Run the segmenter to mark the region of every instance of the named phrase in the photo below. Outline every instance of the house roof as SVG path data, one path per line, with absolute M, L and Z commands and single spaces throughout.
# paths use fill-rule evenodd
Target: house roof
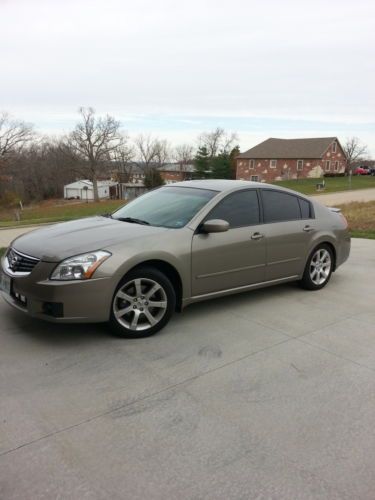
M 194 172 L 195 168 L 193 164 L 188 164 L 182 165 L 179 163 L 169 163 L 157 168 L 161 171 L 168 172 Z
M 288 159 L 306 159 L 321 158 L 329 146 L 334 141 L 338 141 L 336 137 L 325 137 L 323 138 L 282 139 L 274 138 L 270 138 L 252 148 L 245 152 L 238 155 L 237 158 L 271 159 L 273 158 Z
M 161 171 L 171 171 L 175 172 L 177 171 L 192 172 L 196 171 L 194 165 L 190 163 L 181 166 L 181 163 L 167 163 L 161 166 L 156 162 L 152 162 L 149 164 L 149 168 L 153 168 L 157 169 Z M 145 162 L 129 162 L 127 166 L 129 170 L 133 174 L 144 174 L 147 169 Z M 121 173 L 121 165 L 117 162 L 114 161 L 111 165 Z
M 68 184 L 63 187 L 67 188 L 71 188 L 82 189 L 86 186 L 89 190 L 93 189 L 93 186 L 91 181 L 87 180 L 79 180 L 72 183 Z M 118 183 L 111 181 L 98 181 L 97 183 L 98 187 L 100 187 L 116 185 Z

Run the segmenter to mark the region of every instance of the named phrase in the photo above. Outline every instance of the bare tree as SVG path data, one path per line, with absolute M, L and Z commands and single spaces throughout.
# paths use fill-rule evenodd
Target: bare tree
M 139 134 L 134 141 L 138 159 L 138 164 L 145 174 L 150 170 L 155 162 L 156 162 L 159 149 L 158 139 L 154 138 L 150 135 Z
M 194 149 L 192 145 L 185 143 L 176 146 L 173 153 L 174 160 L 178 163 L 181 177 L 182 181 L 186 179 L 186 172 L 188 171 L 188 167 L 193 164 Z
M 360 139 L 356 137 L 347 138 L 343 148 L 347 158 L 348 168 L 350 171 L 353 167 L 355 162 L 364 158 L 368 154 L 368 150 L 366 145 L 361 143 Z
M 115 150 L 112 156 L 113 161 L 115 162 L 117 170 L 120 174 L 124 183 L 130 182 L 132 176 L 133 168 L 133 164 L 132 159 L 134 158 L 135 154 L 134 148 L 129 144 L 127 136 L 123 136 L 123 140 L 121 145 Z
M 161 176 L 159 168 L 166 164 L 169 160 L 170 156 L 170 148 L 168 142 L 165 140 L 161 140 L 158 138 L 154 138 L 150 135 L 144 135 L 140 135 L 135 138 L 135 143 L 138 159 L 138 164 L 142 170 L 145 176 L 144 180 L 145 184 L 148 188 L 155 187 L 164 183 Z
M 156 142 L 156 155 L 155 157 L 157 165 L 157 169 L 167 164 L 170 159 L 171 155 L 171 150 L 169 145 L 167 141 L 165 140 L 161 140 L 157 139 Z
M 37 141 L 33 141 L 12 157 L 12 161 L 7 163 L 6 168 L 7 176 L 9 180 L 5 182 L 2 191 L 2 195 L 11 192 L 17 193 L 18 197 L 22 199 L 26 203 L 32 200 L 40 200 L 50 198 L 60 198 L 63 194 L 63 188 L 65 184 L 75 179 L 75 172 L 72 167 L 74 164 L 69 162 L 66 153 L 62 152 L 59 140 L 45 137 L 39 137 Z
M 228 133 L 222 128 L 219 127 L 211 132 L 205 132 L 201 134 L 198 138 L 199 145 L 206 148 L 210 159 L 216 156 L 220 153 L 229 153 L 235 141 L 237 141 L 237 135 L 234 133 Z
M 189 144 L 181 144 L 175 147 L 173 156 L 176 161 L 180 166 L 180 170 L 185 170 L 187 165 L 191 164 L 193 162 L 194 150 L 193 146 Z
M 145 135 L 141 134 L 136 137 L 134 141 L 136 149 L 139 165 L 145 173 L 149 173 L 152 169 L 163 166 L 169 161 L 170 155 L 170 148 L 168 143 L 166 140 L 162 140 L 158 138 L 154 138 L 150 135 Z
M 77 158 L 82 160 L 87 168 L 87 176 L 93 183 L 94 201 L 99 201 L 98 184 L 98 177 L 99 173 L 104 167 L 109 165 L 110 159 L 123 142 L 123 138 L 119 132 L 120 122 L 113 117 L 108 115 L 96 118 L 94 108 L 80 108 L 81 121 L 77 124 L 75 128 L 68 137 L 68 147 L 73 151 Z
M 21 151 L 27 142 L 28 143 L 34 137 L 32 125 L 25 123 L 25 122 L 13 119 L 9 114 L 4 112 L 5 113 L 0 114 L 0 162 L 4 163 L 5 161 L 9 160 L 11 156 Z

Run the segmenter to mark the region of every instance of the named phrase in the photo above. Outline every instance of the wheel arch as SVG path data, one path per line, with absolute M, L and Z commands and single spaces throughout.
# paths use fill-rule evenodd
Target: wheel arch
M 136 265 L 129 269 L 125 275 L 137 269 L 144 267 L 152 267 L 159 270 L 168 277 L 172 284 L 176 294 L 176 311 L 181 312 L 182 308 L 182 303 L 183 291 L 182 280 L 180 275 L 176 268 L 170 263 L 160 259 L 149 259 L 136 264 Z
M 325 241 L 320 244 L 323 244 L 327 246 L 331 249 L 333 256 L 333 264 L 332 271 L 333 273 L 336 269 L 337 256 L 337 252 L 335 247 L 332 242 L 328 241 Z
M 308 261 L 308 260 L 312 254 L 319 246 L 324 245 L 328 246 L 332 252 L 333 256 L 333 264 L 332 271 L 333 273 L 336 269 L 337 255 L 337 251 L 335 245 L 330 241 L 328 239 L 322 238 L 319 242 L 315 242 L 315 244 L 308 255 L 305 265 L 305 267 Z

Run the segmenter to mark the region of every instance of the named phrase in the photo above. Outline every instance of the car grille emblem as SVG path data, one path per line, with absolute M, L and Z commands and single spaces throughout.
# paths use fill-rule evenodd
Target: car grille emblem
M 17 255 L 13 254 L 11 257 L 10 267 L 12 271 L 15 271 L 18 261 L 19 260 Z
M 23 275 L 28 274 L 32 271 L 35 266 L 40 260 L 30 256 L 18 254 L 17 252 L 10 248 L 7 254 L 8 266 L 9 270 L 15 273 L 22 273 Z

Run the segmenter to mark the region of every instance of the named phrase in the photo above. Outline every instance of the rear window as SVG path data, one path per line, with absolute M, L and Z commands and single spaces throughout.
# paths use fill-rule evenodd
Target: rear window
M 299 202 L 301 211 L 302 219 L 308 219 L 312 217 L 311 205 L 308 201 L 301 198 L 298 198 Z
M 296 220 L 301 219 L 301 214 L 299 200 L 296 196 L 290 194 L 272 190 L 262 190 L 262 194 L 264 215 L 264 220 L 266 223 Z

